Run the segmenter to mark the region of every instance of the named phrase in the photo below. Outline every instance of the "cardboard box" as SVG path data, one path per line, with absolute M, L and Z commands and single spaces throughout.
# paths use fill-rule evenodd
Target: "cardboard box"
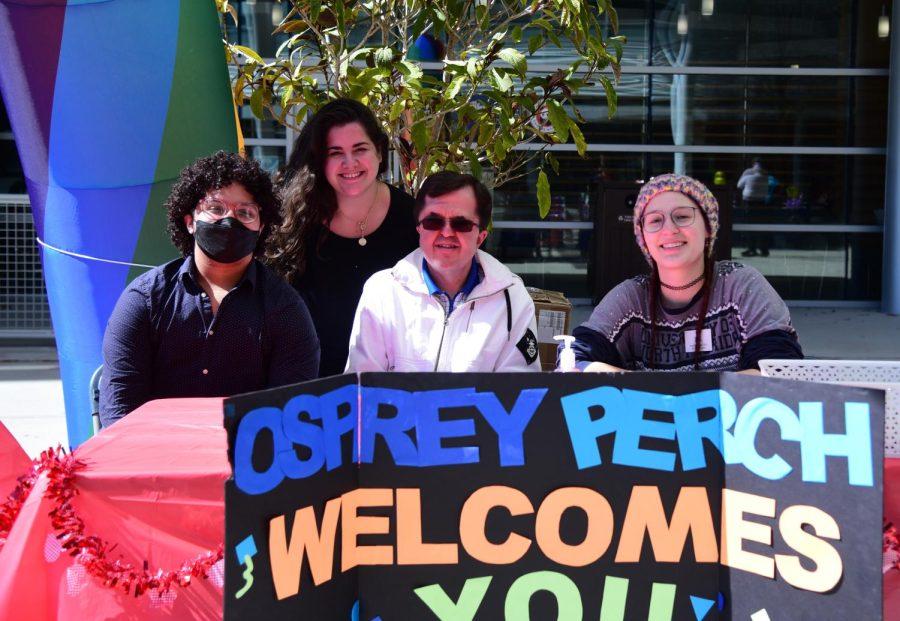
M 534 303 L 537 327 L 537 337 L 539 344 L 539 352 L 543 371 L 553 371 L 556 366 L 556 355 L 558 342 L 552 338 L 559 334 L 569 334 L 572 306 L 563 293 L 554 291 L 543 290 L 531 287 L 526 287 Z

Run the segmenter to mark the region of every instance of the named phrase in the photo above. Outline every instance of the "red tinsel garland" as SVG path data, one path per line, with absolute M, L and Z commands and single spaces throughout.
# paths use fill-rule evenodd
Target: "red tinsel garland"
M 223 558 L 223 545 L 202 554 L 192 560 L 186 561 L 176 570 L 149 570 L 149 563 L 145 560 L 139 569 L 121 559 L 112 560 L 107 556 L 115 546 L 96 536 L 86 534 L 84 521 L 77 515 L 70 501 L 79 492 L 74 484 L 76 472 L 85 467 L 85 463 L 59 448 L 46 450 L 33 462 L 30 472 L 19 478 L 17 486 L 0 506 L 0 550 L 5 543 L 14 522 L 40 474 L 45 472 L 48 479 L 46 495 L 54 504 L 48 516 L 62 546 L 91 575 L 101 580 L 104 585 L 111 588 L 120 587 L 127 593 L 133 592 L 136 597 L 154 589 L 163 594 L 176 584 L 183 587 L 189 586 L 195 577 L 206 579 L 214 564 Z
M 900 534 L 891 522 L 883 519 L 883 550 L 884 566 L 883 571 L 885 572 L 891 569 L 900 569 Z

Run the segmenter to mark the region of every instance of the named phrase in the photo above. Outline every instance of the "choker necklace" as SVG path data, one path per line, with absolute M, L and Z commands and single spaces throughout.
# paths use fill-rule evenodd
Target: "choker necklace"
M 363 219 L 357 222 L 360 233 L 360 237 L 358 239 L 358 245 L 363 246 L 367 245 L 367 240 L 365 236 L 365 231 L 368 219 L 377 201 L 380 189 L 380 186 L 376 180 L 376 188 L 372 202 Z
M 705 274 L 702 274 L 695 279 L 684 285 L 676 286 L 665 283 L 660 280 L 660 285 L 665 288 L 678 291 L 688 289 L 692 287 L 703 280 Z

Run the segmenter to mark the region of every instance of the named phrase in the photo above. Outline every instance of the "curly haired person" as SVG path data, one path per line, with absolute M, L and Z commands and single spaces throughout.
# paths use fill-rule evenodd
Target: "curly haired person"
M 224 396 L 304 381 L 317 376 L 320 346 L 308 311 L 300 296 L 272 270 L 258 261 L 271 231 L 282 223 L 277 199 L 269 176 L 255 162 L 231 153 L 220 152 L 200 159 L 183 169 L 165 204 L 171 241 L 183 256 L 143 274 L 130 283 L 120 297 L 111 316 L 103 339 L 103 370 L 100 388 L 100 416 L 103 427 L 111 424 L 148 401 L 159 398 Z

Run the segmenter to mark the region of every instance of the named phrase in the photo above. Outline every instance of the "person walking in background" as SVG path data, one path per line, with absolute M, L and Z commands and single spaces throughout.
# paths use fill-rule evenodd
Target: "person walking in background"
M 220 152 L 198 160 L 184 169 L 166 201 L 171 239 L 184 257 L 151 270 L 132 281 L 120 297 L 111 316 L 103 340 L 103 369 L 100 387 L 100 420 L 106 427 L 148 401 L 161 398 L 226 396 L 300 382 L 317 377 L 320 347 L 308 311 L 300 296 L 275 273 L 253 257 L 262 252 L 269 232 L 280 223 L 279 205 L 269 177 L 256 162 L 231 153 Z
M 742 203 L 747 212 L 748 218 L 752 220 L 761 215 L 770 193 L 769 180 L 769 175 L 763 168 L 760 159 L 755 159 L 751 168 L 746 169 L 742 174 L 737 183 L 737 187 L 742 193 Z M 761 232 L 747 234 L 748 248 L 742 252 L 742 256 L 749 257 L 760 255 L 765 257 L 769 255 L 769 246 L 766 234 Z
M 442 371 L 461 372 L 540 371 L 534 304 L 521 279 L 490 255 L 478 249 L 485 240 L 492 210 L 492 199 L 486 187 L 473 176 L 454 172 L 441 172 L 427 177 L 414 202 L 420 246 L 390 269 L 376 273 L 366 282 L 353 324 L 347 366 L 347 372 L 386 371 Z
M 416 247 L 417 239 L 413 214 L 413 199 L 403 191 L 378 180 L 387 167 L 388 138 L 369 109 L 361 103 L 348 99 L 338 99 L 325 105 L 310 118 L 299 134 L 288 162 L 278 179 L 283 201 L 284 222 L 273 236 L 267 253 L 270 264 L 294 286 L 308 306 L 320 340 L 322 355 L 319 374 L 323 377 L 342 373 L 347 359 L 348 345 L 354 313 L 364 284 L 373 273 L 390 267 Z
M 718 203 L 706 186 L 690 177 L 670 173 L 652 179 L 641 188 L 634 207 L 634 230 L 636 241 L 651 268 L 650 276 L 639 276 L 621 283 L 605 296 L 587 321 L 573 331 L 577 367 L 585 371 L 657 370 L 662 371 L 731 371 L 758 370 L 758 361 L 767 358 L 803 358 L 802 351 L 785 303 L 757 269 L 731 261 L 713 262 L 711 257 L 718 226 Z

